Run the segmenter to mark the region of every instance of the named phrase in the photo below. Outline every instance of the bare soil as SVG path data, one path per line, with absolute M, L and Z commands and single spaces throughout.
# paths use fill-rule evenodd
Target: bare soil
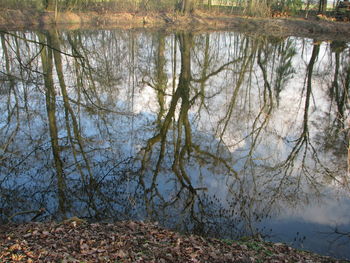
M 253 34 L 261 34 L 286 37 L 287 36 L 297 36 L 314 38 L 320 40 L 341 40 L 348 41 L 350 38 L 350 22 L 339 22 L 323 20 L 313 16 L 308 19 L 288 17 L 282 18 L 257 18 L 211 13 L 207 13 L 199 11 L 187 16 L 171 13 L 99 13 L 95 12 L 83 13 L 77 13 L 67 12 L 55 14 L 54 12 L 39 12 L 27 10 L 16 10 L 4 9 L 0 11 L 0 29 L 5 30 L 30 29 L 42 29 L 49 28 L 53 26 L 66 29 L 91 28 L 140 28 L 149 29 L 182 30 L 202 31 L 225 30 L 232 30 L 240 32 L 249 32 Z
M 227 262 L 253 263 L 262 262 L 269 262 L 273 263 L 286 262 L 325 262 L 329 263 L 346 262 L 294 249 L 284 244 L 279 243 L 275 244 L 256 240 L 237 241 L 208 238 L 192 235 L 184 235 L 164 229 L 152 223 L 136 222 L 131 221 L 112 223 L 88 223 L 78 218 L 74 218 L 58 223 L 53 222 L 43 223 L 30 223 L 17 225 L 11 224 L 0 226 L 0 262 L 133 262 Z

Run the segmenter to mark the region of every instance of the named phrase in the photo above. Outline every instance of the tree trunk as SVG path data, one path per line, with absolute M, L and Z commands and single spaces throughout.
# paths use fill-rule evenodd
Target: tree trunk
M 323 14 L 326 10 L 327 4 L 327 0 L 319 0 L 319 14 Z
M 54 11 L 56 6 L 56 0 L 43 0 L 43 4 L 45 9 L 47 10 Z
M 211 10 L 212 8 L 212 0 L 208 0 L 208 10 Z
M 57 180 L 57 184 L 58 200 L 59 201 L 58 208 L 61 215 L 65 218 L 66 214 L 66 205 L 67 199 L 65 193 L 66 185 L 64 173 L 63 168 L 63 163 L 60 156 L 60 149 L 58 131 L 56 115 L 57 114 L 55 89 L 53 75 L 53 54 L 52 49 L 44 45 L 41 54 L 41 59 L 42 63 L 45 89 L 46 105 L 47 112 L 49 125 L 49 129 L 51 144 L 52 151 L 56 173 Z M 50 46 L 52 45 L 50 36 L 48 33 L 44 34 L 39 34 L 38 36 L 41 43 L 46 43 Z
M 194 1 L 192 0 L 181 0 L 179 4 L 178 9 L 181 13 L 185 14 L 189 14 L 189 13 L 193 12 L 194 8 Z
M 165 35 L 163 32 L 159 32 L 157 36 L 158 47 L 156 53 L 155 62 L 156 68 L 155 77 L 156 83 L 155 81 L 155 86 L 157 94 L 159 107 L 159 113 L 157 119 L 158 123 L 160 124 L 163 117 L 165 113 L 165 94 L 167 86 L 167 75 L 165 69 L 166 64 L 165 51 Z

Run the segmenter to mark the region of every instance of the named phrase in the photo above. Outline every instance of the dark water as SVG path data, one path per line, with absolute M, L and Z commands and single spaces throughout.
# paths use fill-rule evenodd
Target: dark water
M 312 39 L 253 36 L 231 32 L 194 34 L 187 32 L 171 33 L 112 30 L 70 31 L 59 32 L 54 29 L 46 32 L 2 32 L 0 55 L 0 221 L 59 220 L 66 216 L 76 216 L 93 221 L 108 221 L 132 219 L 158 221 L 162 225 L 182 231 L 224 238 L 238 238 L 244 236 L 259 236 L 267 240 L 286 242 L 294 246 L 341 258 L 350 258 L 350 202 L 347 157 L 349 119 L 350 55 L 349 43 L 333 41 L 321 42 Z M 41 214 L 34 212 L 44 208 Z

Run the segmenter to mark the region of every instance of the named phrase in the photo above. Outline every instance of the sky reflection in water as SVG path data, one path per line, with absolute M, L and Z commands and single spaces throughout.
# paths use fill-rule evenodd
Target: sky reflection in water
M 347 156 L 350 73 L 349 43 L 339 42 L 318 42 L 311 39 L 256 36 L 227 32 L 195 34 L 184 32 L 172 34 L 115 30 L 67 31 L 61 32 L 54 30 L 43 32 L 19 32 L 1 33 L 0 92 L 0 120 L 1 144 L 0 160 L 1 220 L 30 220 L 34 215 L 14 216 L 17 212 L 47 208 L 39 220 L 51 220 L 74 215 L 96 221 L 133 219 L 158 221 L 162 224 L 179 230 L 213 236 L 235 238 L 248 235 L 261 236 L 269 240 L 286 242 L 324 254 L 349 258 L 350 206 L 347 166 Z

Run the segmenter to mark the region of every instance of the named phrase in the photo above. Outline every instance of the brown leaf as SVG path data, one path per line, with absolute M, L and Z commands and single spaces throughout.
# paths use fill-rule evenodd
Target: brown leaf
M 176 247 L 179 247 L 181 243 L 181 239 L 179 238 L 177 238 L 176 245 Z
M 22 236 L 25 238 L 27 238 L 31 236 L 32 234 L 33 233 L 28 233 Z
M 48 231 L 44 231 L 41 233 L 45 236 L 48 236 L 50 233 Z
M 137 227 L 136 223 L 135 223 L 132 221 L 130 221 L 127 226 L 132 230 L 135 231 Z
M 190 256 L 192 260 L 196 258 L 198 255 L 198 251 L 191 253 Z
M 127 253 L 122 250 L 118 250 L 118 252 L 116 254 L 117 257 L 123 258 L 127 257 Z
M 11 257 L 12 260 L 15 261 L 21 261 L 25 256 L 17 254 L 12 254 Z
M 64 232 L 64 228 L 60 227 L 56 228 L 54 231 L 55 233 Z
M 80 249 L 83 250 L 89 250 L 89 246 L 85 243 L 84 243 L 80 245 Z

